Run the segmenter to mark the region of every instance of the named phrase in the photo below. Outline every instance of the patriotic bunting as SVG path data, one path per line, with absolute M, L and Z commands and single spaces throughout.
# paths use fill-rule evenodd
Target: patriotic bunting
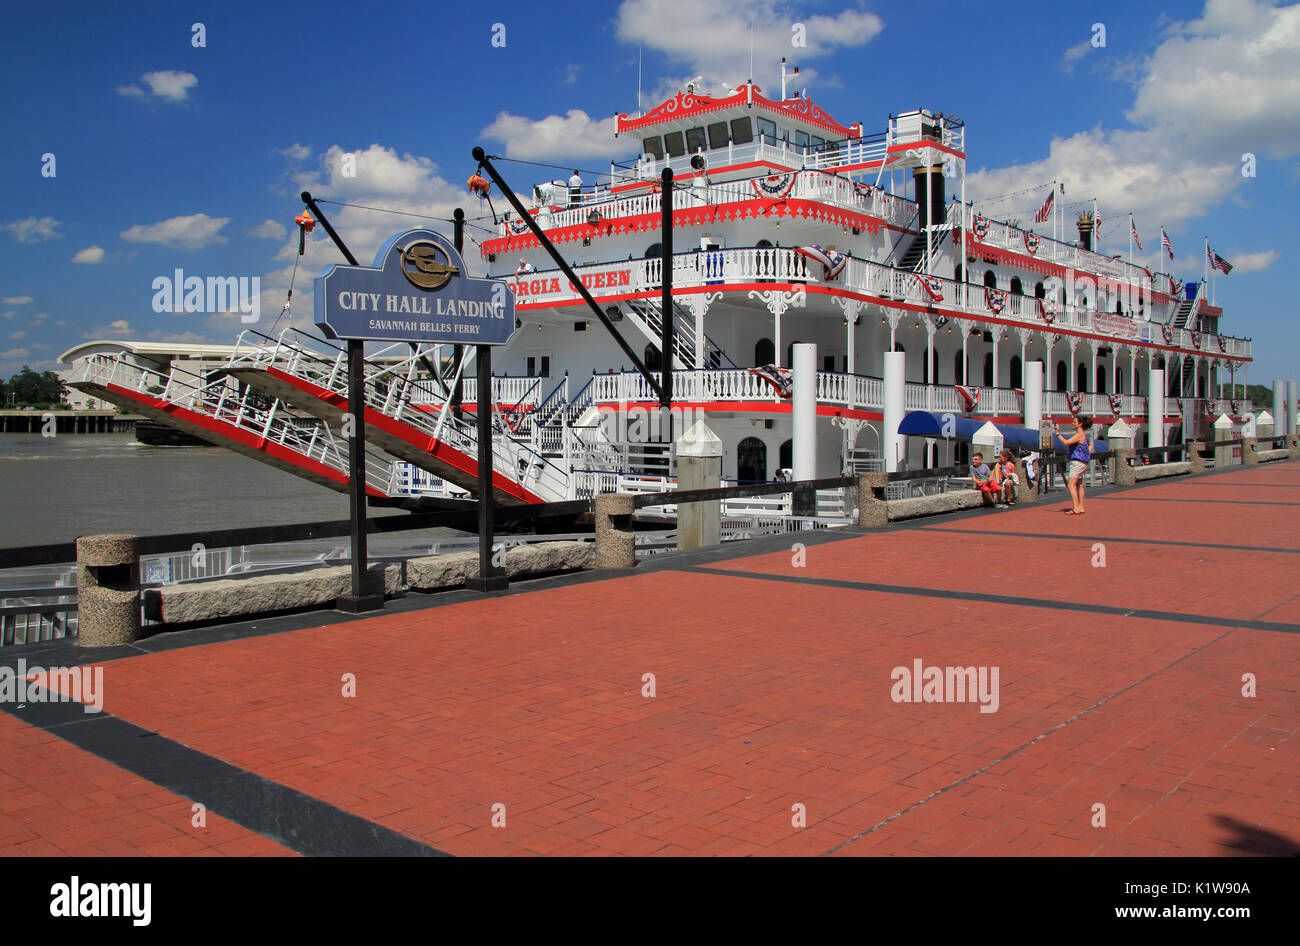
M 1036 300 L 1038 312 L 1041 319 L 1049 325 L 1054 322 L 1056 315 L 1057 303 L 1053 300 L 1045 300 L 1040 298 Z
M 942 282 L 938 277 L 917 273 L 913 274 L 923 289 L 935 303 L 943 300 Z
M 1025 248 L 1031 255 L 1037 254 L 1040 244 L 1040 239 L 1038 235 L 1030 232 L 1022 232 Z
M 1122 413 L 1123 395 L 1119 394 L 1113 394 L 1109 396 L 1110 405 L 1113 415 L 1117 417 Z
M 776 199 L 784 198 L 791 192 L 797 176 L 797 172 L 787 172 L 787 173 L 768 176 L 754 179 L 751 183 L 754 190 L 760 197 Z
M 1219 348 L 1221 352 L 1226 352 L 1226 339 L 1221 336 L 1216 336 L 1216 340 Z
M 972 412 L 979 403 L 981 391 L 979 387 L 970 388 L 960 385 L 956 385 L 955 390 L 962 399 L 964 404 L 963 412 L 968 413 Z
M 1000 314 L 1005 306 L 1007 291 L 995 289 L 985 286 L 985 300 L 987 308 L 995 315 Z
M 836 251 L 824 249 L 819 245 L 796 248 L 796 252 L 808 259 L 822 264 L 825 281 L 833 280 L 842 273 L 847 264 L 847 256 Z
M 1191 331 L 1190 333 L 1193 345 L 1197 349 L 1201 349 L 1201 333 L 1196 331 Z
M 1072 415 L 1078 415 L 1082 406 L 1082 393 L 1066 392 L 1065 393 L 1068 409 Z
M 973 219 L 972 230 L 973 234 L 977 240 L 982 242 L 987 236 L 990 224 L 988 219 L 976 213 Z
M 793 372 L 789 369 L 769 364 L 748 369 L 749 372 L 754 374 L 768 383 L 780 397 L 788 399 L 792 397 L 793 391 Z
M 523 219 L 515 220 L 513 219 L 507 222 L 508 227 L 511 234 L 518 235 L 528 232 L 528 225 Z
M 1166 344 L 1172 344 L 1172 327 L 1165 325 L 1161 325 L 1160 328 L 1163 339 Z

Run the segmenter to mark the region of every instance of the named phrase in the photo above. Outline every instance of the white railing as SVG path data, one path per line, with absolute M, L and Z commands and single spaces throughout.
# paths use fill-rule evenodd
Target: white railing
M 915 203 L 877 188 L 859 188 L 847 177 L 810 167 L 799 172 L 788 198 L 816 201 L 874 216 L 895 227 L 907 227 L 916 211 Z M 661 213 L 661 195 L 644 193 L 626 197 L 616 197 L 604 190 L 582 195 L 584 199 L 572 207 L 556 211 L 545 208 L 536 213 L 537 224 L 545 230 L 588 224 L 591 212 L 596 211 L 603 221 Z M 674 211 L 762 199 L 752 185 L 756 177 L 707 185 L 692 186 L 688 183 L 674 191 L 672 202 Z M 498 235 L 504 237 L 512 233 L 510 222 L 505 221 L 498 225 Z
M 74 380 L 115 386 L 136 391 L 187 409 L 225 425 L 255 434 L 264 441 L 273 442 L 298 455 L 346 475 L 349 469 L 346 445 L 336 440 L 328 425 L 314 418 L 295 417 L 288 412 L 282 402 L 260 398 L 250 387 L 240 393 L 238 386 L 226 377 L 207 384 L 174 364 L 166 374 L 126 361 L 124 356 L 94 355 L 85 360 Z M 367 451 L 366 462 L 367 485 L 386 494 L 391 480 L 391 463 Z
M 983 285 L 965 284 L 939 276 L 930 277 L 940 298 L 935 300 L 915 274 L 871 261 L 850 258 L 844 272 L 832 282 L 824 280 L 819 266 L 810 266 L 807 259 L 792 249 L 750 247 L 676 254 L 673 258 L 674 289 L 768 282 L 822 284 L 921 306 L 939 306 L 966 314 L 1012 322 L 1039 329 L 1072 328 L 1104 334 L 1118 342 L 1148 343 L 1196 350 L 1191 331 L 1169 327 L 1170 341 L 1164 340 L 1162 325 L 1129 315 L 1102 312 L 1076 305 L 1058 304 L 1045 313 L 1053 317 L 1050 323 L 1040 315 L 1036 299 L 1004 292 L 1002 308 L 995 311 Z M 663 263 L 659 258 L 634 260 L 577 267 L 574 272 L 589 286 L 601 282 L 608 288 L 592 288 L 595 298 L 608 294 L 631 295 L 660 289 Z M 522 308 L 540 302 L 572 301 L 580 298 L 557 269 L 534 274 L 514 284 L 517 302 Z M 1223 354 L 1250 357 L 1251 343 L 1244 339 L 1202 334 L 1200 350 L 1208 355 Z M 559 290 L 551 291 L 553 277 L 558 277 Z

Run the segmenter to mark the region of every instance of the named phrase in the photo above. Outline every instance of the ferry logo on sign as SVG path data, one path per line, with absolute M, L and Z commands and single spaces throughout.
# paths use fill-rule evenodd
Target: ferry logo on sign
M 468 276 L 461 256 L 444 236 L 429 230 L 412 230 L 394 236 L 376 255 L 373 267 L 333 265 L 315 280 L 315 322 L 329 339 L 392 341 L 434 344 L 504 345 L 515 332 L 514 297 L 506 281 Z
M 450 265 L 450 260 L 437 244 L 427 241 L 418 241 L 407 246 L 402 252 L 402 270 L 407 279 L 414 285 L 423 289 L 440 289 L 454 276 L 459 275 L 459 267 Z M 441 254 L 445 262 L 440 263 L 436 260 Z

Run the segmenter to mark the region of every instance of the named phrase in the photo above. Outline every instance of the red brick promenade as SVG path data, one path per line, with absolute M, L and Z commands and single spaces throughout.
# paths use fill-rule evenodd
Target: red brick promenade
M 1063 516 L 1064 500 L 835 539 L 817 535 L 801 555 L 785 546 L 756 556 L 671 559 L 600 581 L 556 580 L 539 590 L 431 607 L 436 597 L 397 613 L 104 661 L 105 713 L 445 853 L 459 854 L 1200 855 L 1294 853 L 1300 848 L 1300 602 L 1295 591 L 1300 562 L 1300 463 L 1284 463 L 1150 485 L 1090 498 L 1085 518 Z M 213 813 L 204 829 L 191 827 L 191 797 L 180 797 L 11 713 L 0 713 L 0 854 L 285 854 L 294 851 Z M 892 669 L 924 665 L 998 668 L 998 711 L 985 714 L 975 702 L 894 703 Z M 356 697 L 341 696 L 347 674 L 355 675 Z M 1254 674 L 1256 696 L 1243 696 L 1245 674 Z M 492 826 L 495 804 L 504 806 L 504 827 Z

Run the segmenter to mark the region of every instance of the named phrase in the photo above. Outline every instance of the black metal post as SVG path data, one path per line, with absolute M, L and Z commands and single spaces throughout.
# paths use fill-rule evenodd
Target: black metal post
M 660 385 L 653 377 L 641 359 L 622 336 L 573 271 L 524 207 L 493 165 L 481 147 L 474 147 L 472 155 L 502 192 L 509 202 L 559 267 L 575 290 L 588 305 L 654 393 L 661 393 Z
M 369 594 L 365 586 L 367 573 L 367 503 L 365 462 L 364 375 L 363 341 L 350 339 L 347 343 L 348 369 L 348 416 L 352 419 L 351 434 L 348 441 L 349 485 L 349 508 L 351 531 L 351 594 L 340 596 L 336 602 L 336 609 L 352 613 L 356 613 L 382 609 L 384 600 L 382 592 Z
M 453 411 L 459 415 L 462 409 L 463 399 L 463 390 L 461 368 L 465 355 L 465 345 L 453 345 L 453 356 L 452 360 L 454 381 L 454 385 L 451 394 L 451 404 Z M 453 215 L 453 242 L 457 251 L 463 254 L 464 244 L 464 230 L 465 214 L 462 208 L 456 208 Z
M 661 206 L 662 287 L 661 296 L 661 358 L 662 384 L 660 394 L 661 407 L 670 409 L 673 395 L 673 380 L 672 367 L 675 344 L 675 314 L 672 297 L 673 233 L 673 169 L 666 166 L 662 173 Z
M 675 311 L 672 298 L 673 236 L 673 183 L 674 175 L 671 167 L 665 167 L 661 175 L 661 318 L 660 335 L 661 349 L 660 360 L 661 374 L 659 431 L 663 443 L 667 445 L 668 455 L 665 459 L 666 464 L 671 462 L 671 453 L 674 437 L 671 404 L 673 396 L 673 356 L 675 349 Z
M 367 594 L 365 587 L 367 560 L 367 504 L 365 462 L 364 375 L 364 342 L 350 339 L 347 343 L 348 367 L 348 415 L 351 419 L 351 434 L 348 439 L 349 494 L 349 514 L 351 529 L 351 594 L 338 597 L 336 608 L 353 614 L 383 608 L 383 593 Z M 351 265 L 358 265 L 357 260 L 332 226 L 308 191 L 302 191 L 300 197 Z
M 493 473 L 493 442 L 491 418 L 491 346 L 479 345 L 475 347 L 477 375 L 478 498 L 479 576 L 466 580 L 466 587 L 481 592 L 499 591 L 509 586 L 503 571 L 497 572 L 492 563 L 494 531 L 493 513 L 495 504 L 492 485 Z

